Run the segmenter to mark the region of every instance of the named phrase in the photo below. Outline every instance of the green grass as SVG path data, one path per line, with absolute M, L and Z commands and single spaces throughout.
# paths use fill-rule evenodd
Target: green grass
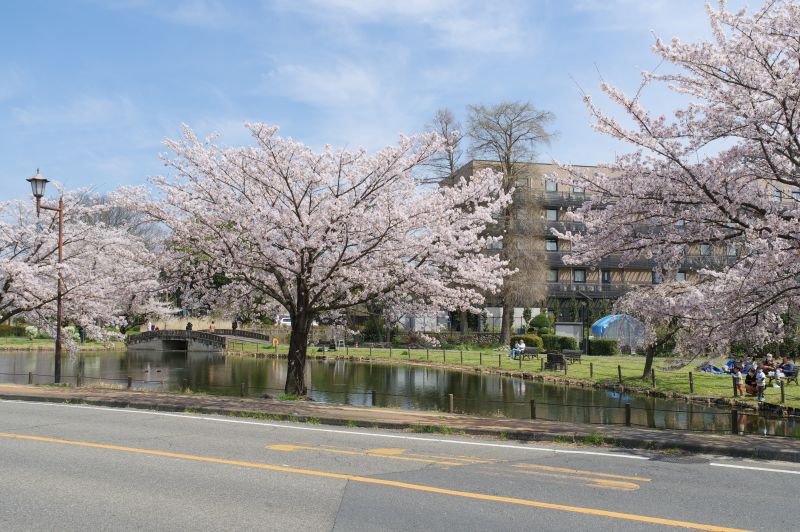
M 605 444 L 605 439 L 604 435 L 597 433 L 591 433 L 591 434 L 584 436 L 580 439 L 580 443 L 586 445 L 590 445 L 599 446 Z
M 44 339 L 36 338 L 32 340 L 27 338 L 15 337 L 0 337 L 0 348 L 18 349 L 21 350 L 45 350 L 54 348 L 54 339 Z M 83 344 L 79 344 L 79 350 L 94 351 L 108 349 L 110 344 L 112 349 L 119 349 L 124 347 L 124 342 L 112 342 L 108 344 L 92 341 L 88 341 Z
M 453 429 L 446 426 L 430 425 L 415 425 L 411 427 L 411 431 L 417 433 L 443 434 L 446 435 L 464 435 L 466 431 L 455 429 Z
M 378 360 L 423 362 L 525 372 L 537 375 L 565 378 L 600 384 L 615 385 L 619 383 L 617 366 L 621 366 L 624 386 L 645 389 L 654 389 L 649 376 L 642 380 L 644 356 L 626 355 L 606 357 L 584 357 L 580 363 L 569 364 L 565 375 L 563 371 L 541 370 L 541 358 L 523 361 L 511 360 L 507 357 L 507 350 L 495 350 L 488 348 L 484 351 L 474 350 L 413 349 L 403 348 L 383 349 L 349 348 L 323 353 L 327 356 L 347 356 Z M 694 395 L 715 398 L 733 398 L 732 382 L 730 376 L 701 373 L 696 368 L 699 361 L 677 369 L 669 366 L 671 359 L 657 358 L 654 362 L 656 377 L 655 390 L 690 395 L 688 372 L 693 371 Z M 785 405 L 800 407 L 800 386 L 793 384 L 785 384 Z M 275 353 L 274 349 L 250 343 L 240 343 L 236 341 L 234 351 Z M 780 403 L 780 388 L 766 388 L 766 400 L 771 403 Z M 282 344 L 277 351 L 280 355 L 287 355 L 288 347 Z M 756 400 L 751 397 L 741 397 L 737 399 L 756 405 Z M 308 352 L 311 356 L 324 354 L 311 347 Z M 720 358 L 713 361 L 718 365 L 724 364 L 726 358 Z M 590 378 L 590 362 L 594 370 Z
M 299 397 L 295 395 L 287 394 L 283 393 L 278 396 L 279 401 L 280 400 L 285 401 L 295 401 L 299 400 Z

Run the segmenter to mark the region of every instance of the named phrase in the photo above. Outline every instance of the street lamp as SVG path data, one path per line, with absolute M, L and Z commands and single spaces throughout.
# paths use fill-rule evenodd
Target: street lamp
M 41 201 L 45 192 L 46 184 L 50 181 L 39 173 L 39 169 L 37 168 L 36 174 L 26 180 L 31 184 L 32 193 L 36 201 L 37 217 L 42 209 L 57 212 L 58 214 L 58 264 L 60 265 L 63 260 L 63 231 L 64 209 L 63 195 L 59 200 L 58 207 L 51 207 L 43 205 Z M 63 285 L 63 280 L 60 266 L 58 270 L 57 295 L 56 299 L 57 307 L 55 349 L 55 357 L 54 382 L 58 384 L 61 380 L 61 356 L 62 346 L 61 333 L 63 317 L 62 301 Z
M 588 356 L 589 354 L 589 318 L 588 314 L 589 312 L 589 305 L 592 301 L 592 299 L 580 290 L 576 292 L 586 300 L 583 305 L 582 320 L 583 333 L 582 335 L 584 343 L 584 354 Z

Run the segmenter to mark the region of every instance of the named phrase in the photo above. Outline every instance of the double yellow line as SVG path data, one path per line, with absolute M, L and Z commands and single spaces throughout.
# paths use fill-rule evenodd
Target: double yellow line
M 50 443 L 80 447 L 116 451 L 135 454 L 173 458 L 192 461 L 236 466 L 256 469 L 349 481 L 459 497 L 475 500 L 497 502 L 529 507 L 546 509 L 646 523 L 717 532 L 744 532 L 739 529 L 632 514 L 530 500 L 439 488 L 423 485 L 400 482 L 369 477 L 312 470 L 254 462 L 218 458 L 148 449 L 29 435 L 6 433 L 0 433 L 1 438 Z

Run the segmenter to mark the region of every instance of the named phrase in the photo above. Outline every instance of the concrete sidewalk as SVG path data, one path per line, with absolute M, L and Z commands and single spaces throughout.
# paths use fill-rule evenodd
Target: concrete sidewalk
M 679 449 L 683 451 L 743 457 L 800 462 L 800 440 L 782 437 L 745 436 L 600 425 L 588 425 L 538 420 L 528 420 L 370 407 L 359 407 L 299 401 L 286 401 L 158 392 L 0 384 L 0 399 L 86 404 L 100 406 L 214 414 L 304 422 L 309 420 L 326 424 L 384 428 L 430 432 L 462 431 L 467 434 L 526 441 L 548 441 L 584 443 L 584 438 L 593 443 L 601 442 L 622 447 L 655 450 Z

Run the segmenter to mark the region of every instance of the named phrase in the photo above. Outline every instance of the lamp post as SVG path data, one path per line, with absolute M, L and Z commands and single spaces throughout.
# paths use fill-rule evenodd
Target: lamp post
M 584 354 L 588 356 L 589 354 L 589 333 L 588 329 L 589 325 L 588 320 L 589 304 L 592 300 L 591 298 L 581 291 L 577 291 L 578 294 L 582 296 L 586 300 L 583 305 L 582 320 L 583 333 L 584 349 Z
M 46 184 L 50 181 L 39 173 L 39 169 L 37 168 L 36 174 L 26 180 L 31 184 L 32 193 L 36 201 L 37 217 L 42 209 L 57 212 L 58 214 L 58 264 L 60 265 L 63 260 L 63 231 L 64 209 L 63 196 L 59 198 L 58 207 L 50 207 L 42 204 L 41 200 L 45 192 Z M 58 384 L 61 380 L 61 362 L 62 340 L 61 332 L 63 317 L 62 301 L 63 285 L 63 280 L 61 271 L 59 266 L 57 273 L 58 278 L 57 285 L 57 294 L 56 299 L 57 307 L 55 347 L 54 382 Z

